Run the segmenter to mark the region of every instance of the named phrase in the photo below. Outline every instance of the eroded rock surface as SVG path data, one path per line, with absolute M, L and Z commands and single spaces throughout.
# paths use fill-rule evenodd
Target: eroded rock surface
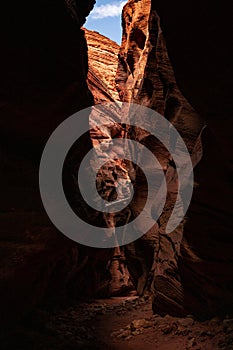
M 232 172 L 232 154 L 228 154 L 232 147 L 231 126 L 232 100 L 229 95 L 232 88 L 232 81 L 229 77 L 232 70 L 232 52 L 229 47 L 231 39 L 230 20 L 224 19 L 222 4 L 212 6 L 208 1 L 201 3 L 194 3 L 190 6 L 183 2 L 178 4 L 161 1 L 155 2 L 144 1 L 128 1 L 123 10 L 123 38 L 119 56 L 119 63 L 116 81 L 120 97 L 123 101 L 134 102 L 147 106 L 159 112 L 172 122 L 182 136 L 191 154 L 194 165 L 200 161 L 202 151 L 204 155 L 195 172 L 196 187 L 190 209 L 187 215 L 187 223 L 168 235 L 163 232 L 176 196 L 174 169 L 168 154 L 163 147 L 150 137 L 141 138 L 141 132 L 136 129 L 130 134 L 151 149 L 163 165 L 169 179 L 168 196 L 164 211 L 156 227 L 146 234 L 142 239 L 127 247 L 127 256 L 129 263 L 129 269 L 137 284 L 138 292 L 143 293 L 149 290 L 154 296 L 153 308 L 155 312 L 176 314 L 182 315 L 190 311 L 203 318 L 208 317 L 216 313 L 226 313 L 232 306 L 232 270 L 231 258 L 232 246 Z M 143 205 L 143 189 L 146 185 L 138 171 L 138 196 L 131 207 L 137 215 Z M 208 128 L 200 134 L 206 119 Z M 221 52 L 227 52 L 226 63 Z M 161 24 L 156 11 L 161 15 Z M 216 50 L 216 39 L 220 46 Z M 162 31 L 165 33 L 166 45 Z M 136 263 L 140 268 L 135 269 Z M 219 156 L 222 150 L 223 157 Z
M 191 154 L 195 146 L 203 124 L 202 119 L 184 97 L 177 86 L 172 67 L 168 55 L 164 38 L 160 26 L 159 18 L 156 12 L 151 9 L 151 1 L 144 0 L 139 2 L 129 1 L 125 6 L 123 12 L 123 38 L 119 56 L 119 63 L 116 81 L 120 96 L 123 101 L 134 102 L 151 108 L 163 115 L 176 126 L 185 141 Z M 176 199 L 177 191 L 177 180 L 174 167 L 171 162 L 171 156 L 162 144 L 148 134 L 143 134 L 139 129 L 135 129 L 131 134 L 137 140 L 141 142 L 155 154 L 167 175 L 168 187 L 168 194 L 165 209 L 158 223 L 142 239 L 126 247 L 129 269 L 136 281 L 138 290 L 140 294 L 151 291 L 155 296 L 156 311 L 162 312 L 168 309 L 170 313 L 182 314 L 184 312 L 182 300 L 183 296 L 177 266 L 177 257 L 179 253 L 182 236 L 182 225 L 169 235 L 165 235 L 165 227 Z M 136 182 L 137 194 L 131 207 L 136 216 L 144 205 L 143 197 L 146 193 L 147 184 L 138 170 Z M 135 269 L 136 263 L 140 268 Z
M 233 228 L 232 221 L 233 205 L 232 164 L 233 160 L 232 153 L 233 144 L 232 133 L 233 122 L 232 115 L 233 107 L 231 94 L 232 90 L 233 61 L 232 38 L 232 25 L 230 15 L 230 4 L 213 4 L 209 1 L 197 2 L 192 1 L 189 6 L 183 1 L 178 4 L 171 4 L 166 1 L 158 1 L 154 5 L 159 13 L 170 56 L 178 84 L 186 97 L 192 105 L 206 120 L 208 128 L 202 137 L 203 149 L 203 158 L 196 170 L 196 180 L 199 185 L 195 190 L 189 213 L 189 219 L 184 228 L 184 233 L 182 243 L 182 253 L 179 264 L 184 288 L 185 307 L 194 311 L 202 317 L 210 316 L 216 313 L 231 312 L 233 303 L 233 270 L 232 261 L 233 241 L 232 236 Z M 168 5 L 170 10 L 166 11 Z
M 88 78 L 87 82 L 90 89 L 94 96 L 95 103 L 99 103 L 109 101 L 119 100 L 119 96 L 116 90 L 115 76 L 118 64 L 118 59 L 119 45 L 115 42 L 95 31 L 84 29 L 88 47 Z

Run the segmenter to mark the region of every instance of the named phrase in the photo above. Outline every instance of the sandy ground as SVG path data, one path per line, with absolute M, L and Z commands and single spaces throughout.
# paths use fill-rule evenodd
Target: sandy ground
M 55 310 L 44 306 L 35 311 L 12 330 L 7 330 L 1 332 L 0 346 L 1 350 L 57 350 L 99 349 L 114 350 L 129 350 L 133 349 L 142 350 L 180 350 L 184 349 L 203 350 L 211 350 L 220 349 L 229 350 L 233 349 L 233 319 L 228 316 L 223 320 L 216 318 L 203 322 L 197 322 L 191 315 L 182 319 L 169 316 L 161 317 L 157 315 L 152 315 L 150 300 L 140 299 L 133 295 L 126 297 L 118 297 L 102 300 L 94 300 L 80 303 L 74 302 L 65 303 Z

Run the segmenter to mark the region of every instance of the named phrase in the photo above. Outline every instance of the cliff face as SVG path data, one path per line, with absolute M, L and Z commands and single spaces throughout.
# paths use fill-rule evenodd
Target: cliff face
M 119 100 L 119 96 L 116 90 L 116 85 L 115 80 L 116 72 L 118 64 L 118 59 L 119 45 L 113 41 L 97 32 L 84 29 L 88 47 L 88 80 L 87 80 L 89 88 L 94 95 L 95 103 L 100 103 L 106 101 L 110 101 Z
M 119 62 L 116 80 L 120 97 L 124 101 L 141 104 L 155 110 L 164 116 L 175 125 L 185 141 L 190 153 L 192 153 L 203 126 L 203 120 L 188 102 L 178 88 L 171 63 L 167 53 L 166 44 L 160 26 L 159 18 L 156 12 L 151 9 L 151 2 L 146 0 L 135 2 L 130 0 L 123 9 L 123 35 L 122 44 L 119 55 Z M 129 269 L 137 285 L 137 289 L 140 294 L 151 292 L 155 295 L 156 312 L 168 312 L 178 314 L 184 313 L 180 280 L 177 263 L 177 257 L 180 252 L 180 244 L 182 237 L 182 225 L 170 234 L 166 235 L 164 229 L 176 199 L 177 191 L 177 180 L 169 152 L 155 138 L 145 135 L 141 140 L 141 132 L 137 127 L 134 131 L 134 137 L 152 151 L 159 160 L 167 174 L 168 192 L 166 204 L 158 225 L 156 225 L 138 241 L 126 247 L 126 253 Z M 136 193 L 130 208 L 136 217 L 144 205 L 147 184 L 138 171 L 135 188 Z M 136 260 L 140 265 L 140 269 L 133 268 Z M 193 157 L 199 157 L 196 153 Z
M 189 101 L 206 120 L 208 128 L 203 135 L 203 158 L 196 170 L 196 180 L 199 185 L 195 191 L 189 212 L 189 220 L 184 229 L 182 244 L 182 253 L 179 262 L 184 291 L 184 304 L 192 312 L 196 312 L 203 317 L 218 313 L 231 312 L 233 303 L 233 273 L 232 258 L 233 242 L 232 235 L 233 225 L 232 221 L 233 207 L 232 198 L 233 194 L 232 175 L 232 164 L 233 160 L 232 151 L 233 146 L 232 131 L 233 123 L 232 114 L 233 106 L 231 94 L 232 90 L 233 60 L 232 42 L 233 38 L 230 4 L 213 4 L 207 0 L 203 2 L 190 1 L 189 6 L 183 1 L 171 4 L 166 1 L 157 1 L 154 5 L 158 11 L 178 84 Z M 166 11 L 168 6 L 171 11 Z
M 175 124 L 184 138 L 189 149 L 191 151 L 194 145 L 203 123 L 202 119 L 181 93 L 176 83 L 172 66 L 168 55 L 165 41 L 160 26 L 160 21 L 156 12 L 151 9 L 151 1 L 143 0 L 138 2 L 130 1 L 125 5 L 123 12 L 123 33 L 122 44 L 119 55 L 119 62 L 116 80 L 117 88 L 122 100 L 136 103 L 144 105 L 157 111 Z
M 212 18 L 211 30 L 205 22 L 204 13 L 200 11 L 194 16 L 185 3 L 169 5 L 159 1 L 157 5 L 150 1 L 144 0 L 135 2 L 130 0 L 123 9 L 123 35 L 116 81 L 121 100 L 142 104 L 156 110 L 173 123 L 183 138 L 192 156 L 194 166 L 200 159 L 200 150 L 202 137 L 204 157 L 196 169 L 195 178 L 198 186 L 195 190 L 188 216 L 188 223 L 179 227 L 169 235 L 164 234 L 164 228 L 174 203 L 175 185 L 175 177 L 169 183 L 168 196 L 164 211 L 157 225 L 140 240 L 126 247 L 127 257 L 130 271 L 136 282 L 139 293 L 153 292 L 154 298 L 154 312 L 181 314 L 188 312 L 193 313 L 200 317 L 204 317 L 226 311 L 232 303 L 232 268 L 230 254 L 232 250 L 230 233 L 232 229 L 230 216 L 232 212 L 232 205 L 227 198 L 224 203 L 223 197 L 231 198 L 232 188 L 228 179 L 231 173 L 226 161 L 221 158 L 221 165 L 217 166 L 218 176 L 210 176 L 214 166 L 214 154 L 216 155 L 219 141 L 228 161 L 232 159 L 228 152 L 231 147 L 230 133 L 232 121 L 229 116 L 229 87 L 231 83 L 226 75 L 230 67 L 228 57 L 221 80 L 219 62 L 223 64 L 223 59 L 219 60 L 220 52 L 213 57 L 214 33 L 223 35 L 225 25 L 220 29 Z M 174 170 L 165 149 L 155 141 L 145 137 L 142 141 L 158 158 L 169 176 Z M 138 193 L 131 207 L 136 216 L 143 204 L 143 189 L 146 185 L 139 174 L 136 183 Z M 200 134 L 204 124 L 205 118 L 216 138 L 207 130 Z M 134 137 L 139 140 L 141 133 L 134 129 Z M 225 39 L 220 44 L 221 48 L 229 46 Z M 141 269 L 134 269 L 135 260 L 139 263 Z M 162 19 L 162 30 L 157 12 L 157 7 Z M 213 81 L 215 76 L 214 68 L 217 72 L 217 81 Z M 221 110 L 221 104 L 223 108 L 218 118 L 216 112 Z M 163 30 L 168 44 L 168 50 L 164 39 Z M 209 34 L 210 42 L 205 46 Z M 217 252 L 217 242 L 221 243 Z M 207 12 L 207 1 L 204 6 Z

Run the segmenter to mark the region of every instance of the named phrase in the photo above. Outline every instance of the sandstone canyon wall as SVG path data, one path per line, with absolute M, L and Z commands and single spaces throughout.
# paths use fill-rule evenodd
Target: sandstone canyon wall
M 170 182 L 165 209 L 157 225 L 140 240 L 125 248 L 130 271 L 135 280 L 139 293 L 153 293 L 153 308 L 155 312 L 177 314 L 192 313 L 199 317 L 209 317 L 216 313 L 223 313 L 232 308 L 232 219 L 232 180 L 231 167 L 232 157 L 228 151 L 232 150 L 231 135 L 232 119 L 229 114 L 232 109 L 230 94 L 232 81 L 227 72 L 232 72 L 232 60 L 229 47 L 231 31 L 228 21 L 221 26 L 224 20 L 223 12 L 207 2 L 189 5 L 184 3 L 180 4 L 159 1 L 155 2 L 143 1 L 128 1 L 123 10 L 123 37 L 119 57 L 119 63 L 116 81 L 120 97 L 124 101 L 139 103 L 158 111 L 174 124 L 185 141 L 195 165 L 200 159 L 200 148 L 202 139 L 204 156 L 195 171 L 196 187 L 185 225 L 177 228 L 172 234 L 166 235 L 163 231 L 174 203 L 174 178 Z M 165 149 L 154 140 L 146 137 L 140 141 L 140 131 L 134 129 L 133 136 L 151 149 L 163 165 L 168 175 L 173 172 L 171 160 Z M 146 185 L 142 180 L 139 172 L 137 181 L 138 193 L 131 207 L 133 212 L 137 213 L 143 204 L 143 189 Z M 226 59 L 226 64 L 223 69 L 224 61 L 222 53 L 225 49 L 229 55 Z M 200 134 L 206 121 L 211 130 L 206 129 Z M 220 52 L 216 47 L 216 39 L 220 46 Z M 139 264 L 140 268 L 135 269 L 135 264 Z M 162 20 L 161 25 L 157 10 Z M 221 148 L 224 154 L 220 156 Z M 165 34 L 166 44 L 164 39 L 163 30 Z
M 160 26 L 159 18 L 156 12 L 151 10 L 151 1 L 128 1 L 123 10 L 123 35 L 122 44 L 119 56 L 119 62 L 116 80 L 121 100 L 141 104 L 153 109 L 163 115 L 176 126 L 185 141 L 191 154 L 205 122 L 192 107 L 184 97 L 177 86 L 172 67 L 168 55 L 164 38 Z M 131 273 L 136 281 L 137 287 L 140 294 L 150 292 L 155 296 L 157 305 L 156 312 L 167 312 L 177 314 L 183 314 L 182 297 L 177 261 L 180 250 L 180 244 L 182 237 L 182 225 L 170 235 L 165 235 L 165 227 L 176 199 L 177 191 L 175 169 L 171 162 L 171 157 L 163 145 L 150 135 L 144 135 L 142 139 L 140 130 L 134 130 L 134 137 L 145 145 L 156 155 L 170 179 L 167 200 L 164 211 L 158 223 L 141 239 L 137 242 L 133 243 L 126 248 L 127 259 Z M 131 206 L 133 212 L 136 216 L 144 204 L 143 196 L 145 195 L 147 185 L 139 173 L 136 182 L 137 193 Z M 135 270 L 134 265 L 138 259 L 141 268 Z
M 203 317 L 218 313 L 232 312 L 233 301 L 233 270 L 232 261 L 233 241 L 232 237 L 233 227 L 232 219 L 233 207 L 232 198 L 233 192 L 232 169 L 232 129 L 233 125 L 232 112 L 233 108 L 232 99 L 233 54 L 232 45 L 233 37 L 230 3 L 213 3 L 209 1 L 200 2 L 192 1 L 188 5 L 184 2 L 180 2 L 178 6 L 166 1 L 158 1 L 152 5 L 157 9 L 161 19 L 161 24 L 166 40 L 169 53 L 178 83 L 183 92 L 192 105 L 205 119 L 208 127 L 203 136 L 203 158 L 196 170 L 196 180 L 199 185 L 195 191 L 189 212 L 189 220 L 184 229 L 184 234 L 181 248 L 182 252 L 179 263 L 184 291 L 184 303 L 187 308 Z M 167 11 L 167 5 L 172 10 Z
M 196 186 L 187 221 L 168 236 L 164 230 L 177 195 L 177 181 L 174 163 L 165 148 L 148 134 L 142 134 L 136 129 L 128 130 L 131 136 L 151 149 L 160 161 L 166 174 L 169 188 L 165 208 L 157 224 L 139 240 L 125 247 L 127 264 L 139 294 L 152 294 L 154 311 L 161 314 L 168 313 L 179 315 L 191 313 L 203 318 L 232 309 L 233 280 L 232 275 L 232 157 L 231 116 L 232 60 L 229 47 L 231 33 L 226 13 L 206 1 L 204 5 L 193 3 L 190 11 L 185 3 L 171 4 L 166 1 L 129 0 L 123 11 L 123 35 L 121 49 L 116 43 L 96 33 L 81 28 L 94 4 L 92 0 L 77 2 L 73 0 L 44 1 L 39 0 L 36 4 L 24 1 L 1 5 L 1 33 L 2 51 L 0 68 L 1 76 L 0 90 L 1 136 L 1 222 L 0 247 L 1 257 L 0 280 L 0 324 L 6 325 L 18 320 L 42 300 L 53 300 L 62 298 L 67 293 L 73 297 L 82 296 L 108 296 L 127 286 L 128 271 L 119 272 L 119 257 L 125 259 L 121 251 L 94 249 L 81 246 L 67 239 L 52 226 L 42 206 L 38 186 L 38 170 L 41 153 L 48 137 L 60 122 L 75 112 L 95 103 L 119 100 L 141 104 L 158 111 L 174 124 L 184 139 L 195 164 L 200 160 L 202 142 L 204 154 L 195 171 Z M 85 216 L 85 207 L 73 180 L 73 172 L 77 167 L 76 158 L 80 159 L 92 146 L 91 141 L 99 142 L 100 137 L 108 139 L 120 136 L 122 127 L 111 124 L 106 130 L 106 135 L 100 135 L 98 130 L 83 136 L 68 158 L 64 172 L 64 183 L 70 203 Z M 142 175 L 137 168 L 135 196 L 130 209 L 136 217 L 144 202 L 146 184 Z M 116 171 L 126 174 L 120 163 L 103 175 L 113 184 Z M 204 19 L 207 14 L 211 19 L 211 26 L 207 26 Z M 105 221 L 94 213 L 92 220 Z M 209 127 L 203 131 L 205 121 Z M 213 17 L 207 11 L 212 9 Z
M 1 4 L 1 38 L 2 46 L 0 70 L 1 74 L 0 92 L 1 120 L 1 226 L 0 243 L 1 259 L 0 282 L 1 301 L 0 310 L 0 323 L 5 326 L 19 319 L 45 298 L 55 301 L 70 292 L 74 298 L 80 295 L 109 295 L 111 275 L 107 267 L 109 260 L 113 254 L 112 250 L 93 249 L 81 246 L 68 239 L 56 230 L 49 221 L 41 202 L 38 183 L 38 172 L 41 153 L 46 141 L 54 129 L 65 119 L 74 113 L 101 100 L 111 101 L 116 93 L 113 84 L 113 76 L 109 74 L 102 82 L 97 67 L 91 65 L 88 73 L 88 53 L 83 26 L 86 17 L 94 5 L 94 1 L 39 1 L 31 3 L 26 1 Z M 82 157 L 91 146 L 90 135 L 86 134 L 78 146 L 78 157 Z M 69 183 L 67 195 L 73 197 L 74 186 L 70 169 L 64 171 L 64 182 Z M 92 35 L 86 31 L 87 37 L 91 39 L 93 54 L 103 37 L 96 35 L 94 39 Z M 112 71 L 116 65 L 115 53 L 118 45 L 111 43 L 108 60 L 112 59 Z M 102 41 L 105 49 L 109 43 L 106 38 Z M 105 65 L 104 57 L 102 53 L 100 65 Z M 110 82 L 105 80 L 110 77 Z M 94 78 L 97 85 L 93 84 Z
M 107 102 L 119 100 L 119 96 L 116 87 L 115 77 L 118 64 L 118 53 L 120 48 L 117 43 L 102 35 L 94 31 L 88 30 L 84 28 L 85 33 L 85 37 L 87 41 L 88 49 L 88 78 L 87 80 L 89 88 L 94 95 L 95 103 Z M 100 95 L 98 97 L 98 90 Z

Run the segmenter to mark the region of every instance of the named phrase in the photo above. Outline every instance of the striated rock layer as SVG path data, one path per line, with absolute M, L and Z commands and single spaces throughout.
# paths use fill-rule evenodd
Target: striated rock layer
M 97 32 L 84 29 L 88 47 L 88 73 L 87 80 L 88 86 L 94 97 L 94 104 L 119 101 L 119 95 L 116 88 L 115 76 L 118 65 L 118 59 L 119 45 L 113 41 Z M 92 140 L 93 146 L 99 146 L 97 153 L 100 160 L 105 156 L 108 161 L 111 151 L 113 138 L 121 138 L 124 131 L 120 123 L 120 119 L 117 113 L 117 105 L 115 105 L 116 110 L 115 113 L 106 105 L 102 111 L 107 117 L 107 119 L 102 117 L 97 111 L 90 115 L 90 126 L 92 127 L 92 118 L 98 126 L 91 129 L 90 135 Z M 97 188 L 100 195 L 107 200 L 111 201 L 119 197 L 119 182 L 124 193 L 125 193 L 128 186 L 129 179 L 124 162 L 120 160 L 113 160 L 106 163 L 100 170 L 97 177 Z M 126 265 L 126 261 L 123 248 L 117 247 L 114 252 L 109 262 L 109 270 L 111 277 L 109 284 L 109 294 L 114 295 L 120 294 L 125 291 L 133 288 Z M 100 219 L 109 227 L 117 223 L 122 223 L 126 221 L 128 216 L 128 210 L 119 215 L 105 213 Z M 118 196 L 115 188 L 116 184 L 116 178 L 118 182 Z
M 107 101 L 119 100 L 119 96 L 116 87 L 115 79 L 118 63 L 118 59 L 119 45 L 115 42 L 104 36 L 95 31 L 88 30 L 84 28 L 85 36 L 87 41 L 88 49 L 88 78 L 87 82 L 90 89 L 94 96 L 95 103 L 99 103 Z
M 169 56 L 161 28 L 156 5 L 147 0 L 135 1 L 129 0 L 123 10 L 123 35 L 116 81 L 120 97 L 124 101 L 133 102 L 150 107 L 163 115 L 173 123 L 183 138 L 190 152 L 194 166 L 199 162 L 202 154 L 201 139 L 203 143 L 204 157 L 195 172 L 195 179 L 198 186 L 195 190 L 187 221 L 183 229 L 182 225 L 167 236 L 164 230 L 176 198 L 177 189 L 175 171 L 169 154 L 160 143 L 148 135 L 143 136 L 139 129 L 129 130 L 130 135 L 150 148 L 160 161 L 167 174 L 168 194 L 164 211 L 159 220 L 158 224 L 139 240 L 126 248 L 129 269 L 136 282 L 139 293 L 152 292 L 154 297 L 153 308 L 155 312 L 176 314 L 193 313 L 200 317 L 208 317 L 215 313 L 225 312 L 232 306 L 232 266 L 231 262 L 232 246 L 232 226 L 230 217 L 232 213 L 232 186 L 230 180 L 231 172 L 224 156 L 220 156 L 218 147 L 222 147 L 224 155 L 228 155 L 232 140 L 229 136 L 232 124 L 229 114 L 230 107 L 229 90 L 230 82 L 226 74 L 213 83 L 215 69 L 220 75 L 219 54 L 211 61 L 213 40 L 212 33 L 216 33 L 220 28 L 213 22 L 210 30 L 200 13 L 193 17 L 193 12 L 187 9 L 187 4 L 178 5 L 173 3 L 171 10 L 169 5 L 158 1 L 158 9 L 161 13 L 169 51 Z M 131 206 L 133 213 L 137 216 L 144 204 L 143 198 L 146 194 L 146 185 L 138 169 L 136 184 L 138 193 Z M 221 159 L 221 164 L 215 165 L 218 176 L 212 175 L 214 171 L 214 158 Z M 212 131 L 207 130 L 201 134 L 204 123 L 205 118 Z M 200 16 L 201 26 L 197 32 L 195 23 Z M 205 47 L 207 32 L 211 38 L 210 43 Z M 224 73 L 229 70 L 229 59 L 227 58 Z M 221 46 L 228 47 L 225 39 Z M 192 19 L 188 25 L 189 15 Z M 135 269 L 136 264 L 141 267 Z M 229 154 L 228 160 L 232 160 Z

